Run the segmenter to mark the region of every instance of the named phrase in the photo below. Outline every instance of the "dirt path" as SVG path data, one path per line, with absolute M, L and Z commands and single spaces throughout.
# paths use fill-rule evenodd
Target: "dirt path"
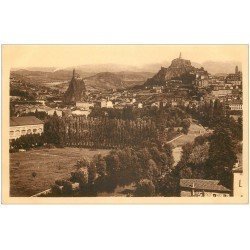
M 202 126 L 202 125 L 194 123 L 193 122 L 190 126 L 189 131 L 187 135 L 183 134 L 183 135 L 173 139 L 173 140 L 168 143 L 170 143 L 172 144 L 174 148 L 173 151 L 173 155 L 175 163 L 173 164 L 176 165 L 180 161 L 182 153 L 182 146 L 188 143 L 189 143 L 193 142 L 196 137 L 212 132 L 207 130 Z

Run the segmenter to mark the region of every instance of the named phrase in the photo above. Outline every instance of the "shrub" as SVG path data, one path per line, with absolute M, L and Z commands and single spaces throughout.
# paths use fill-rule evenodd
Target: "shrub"
M 86 168 L 81 168 L 71 172 L 71 176 L 70 181 L 72 182 L 76 182 L 80 184 L 80 185 L 84 185 L 88 183 L 88 173 Z
M 147 197 L 154 196 L 155 194 L 155 187 L 152 181 L 148 179 L 144 179 L 140 181 L 137 185 L 136 191 L 135 192 L 135 196 L 140 197 Z
M 64 180 L 62 184 L 63 184 L 62 193 L 63 195 L 68 196 L 72 195 L 73 193 L 72 183 L 69 181 Z
M 32 176 L 34 179 L 37 175 L 37 173 L 36 172 L 32 172 Z
M 59 186 L 63 186 L 63 180 L 59 179 L 55 181 L 55 184 Z
M 51 186 L 51 192 L 52 196 L 61 196 L 62 192 L 62 191 L 59 185 L 55 184 Z

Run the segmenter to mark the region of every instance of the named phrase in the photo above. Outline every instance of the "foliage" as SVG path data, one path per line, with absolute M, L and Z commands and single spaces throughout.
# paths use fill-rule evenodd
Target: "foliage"
M 34 101 L 35 99 L 35 98 L 34 94 L 27 91 L 23 91 L 19 89 L 15 88 L 11 88 L 10 91 L 10 96 L 19 96 L 26 100 Z
M 155 195 L 155 187 L 152 181 L 148 179 L 142 179 L 137 185 L 136 191 L 135 192 L 135 196 L 140 197 L 150 197 Z
M 233 137 L 238 140 L 241 141 L 243 137 L 243 131 L 242 120 L 241 116 L 236 122 L 232 117 L 231 118 L 226 108 L 225 104 L 220 102 L 219 100 L 214 100 L 216 101 L 205 102 L 197 107 L 195 108 L 188 108 L 187 111 L 189 113 L 195 118 L 199 120 L 204 126 L 207 126 L 213 129 L 214 129 L 218 126 L 224 127 L 228 128 L 231 132 Z
M 61 196 L 62 195 L 62 191 L 59 185 L 55 184 L 54 183 L 51 187 L 51 195 L 55 197 Z
M 80 196 L 95 196 L 99 193 L 104 192 L 113 192 L 117 186 L 123 187 L 127 185 L 136 184 L 138 188 L 136 195 L 150 196 L 151 195 L 161 195 L 160 191 L 159 182 L 160 178 L 168 173 L 170 173 L 173 167 L 173 159 L 171 146 L 167 145 L 163 147 L 158 147 L 153 144 L 153 145 L 141 148 L 129 147 L 122 149 L 109 151 L 111 152 L 104 157 L 96 154 L 91 162 L 83 158 L 76 163 L 76 170 L 71 172 L 71 176 L 67 182 L 58 180 L 56 184 L 60 186 L 65 186 L 62 191 L 63 195 L 69 195 L 70 191 L 69 183 L 79 183 L 80 188 L 79 193 Z
M 224 127 L 218 126 L 215 130 L 213 134 L 209 137 L 202 136 L 197 138 L 193 143 L 184 145 L 181 159 L 177 166 L 175 170 L 178 178 L 186 178 L 209 179 L 220 180 L 222 184 L 231 189 L 232 181 L 232 171 L 233 167 L 236 162 L 237 158 L 236 154 L 237 150 L 237 144 L 234 138 L 230 129 Z
M 44 111 L 38 111 L 37 108 L 35 112 L 31 112 L 23 114 L 21 115 L 24 116 L 34 116 L 39 119 L 42 120 L 46 120 L 44 119 L 48 118 L 48 116 L 46 112 Z
M 64 180 L 62 183 L 63 187 L 62 188 L 62 192 L 63 196 L 72 196 L 73 192 L 72 183 L 70 181 Z
M 45 136 L 47 142 L 57 145 L 82 147 L 101 148 L 108 148 L 125 146 L 142 144 L 146 140 L 153 140 L 156 136 L 156 130 L 155 123 L 150 120 L 148 121 L 138 120 L 134 121 L 102 118 L 95 118 L 87 119 L 83 117 L 66 117 L 60 118 L 56 116 L 47 119 L 44 126 Z
M 43 145 L 44 145 L 45 141 L 46 141 L 44 135 L 44 134 L 29 134 L 21 136 L 21 137 L 14 140 L 10 143 L 10 147 L 13 149 L 27 149 L 25 150 L 35 147 L 39 147 Z
M 214 133 L 211 137 L 209 153 L 209 177 L 220 180 L 226 187 L 231 187 L 232 183 L 232 171 L 233 167 L 237 160 L 236 151 L 236 142 L 233 137 L 230 129 L 222 127 L 217 127 L 214 132 Z

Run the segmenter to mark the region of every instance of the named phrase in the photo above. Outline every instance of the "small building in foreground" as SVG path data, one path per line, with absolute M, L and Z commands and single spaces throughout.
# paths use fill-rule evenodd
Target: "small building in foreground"
M 10 133 L 10 138 L 8 139 L 12 140 L 16 139 L 22 136 L 22 135 L 31 134 L 39 134 L 43 133 L 44 129 L 44 122 L 34 116 L 25 116 L 23 117 L 11 117 L 10 120 L 10 125 L 9 129 Z
M 233 178 L 233 196 L 236 197 L 243 197 L 244 191 L 244 190 L 246 187 L 245 183 L 244 182 L 243 173 L 242 154 L 237 154 L 237 159 L 238 159 L 234 166 L 233 170 L 232 168 Z
M 236 197 L 243 197 L 243 190 L 244 192 L 243 188 L 244 184 L 243 186 L 243 170 L 241 166 L 234 168 L 233 171 L 233 196 Z
M 215 180 L 195 179 L 181 179 L 180 182 L 180 196 L 183 197 L 229 197 L 231 194 L 231 190 L 222 185 L 219 180 Z

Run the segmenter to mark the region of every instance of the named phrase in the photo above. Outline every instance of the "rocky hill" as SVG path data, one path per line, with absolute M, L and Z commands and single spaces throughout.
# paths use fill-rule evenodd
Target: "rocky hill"
M 186 81 L 187 84 L 191 82 L 188 81 L 193 78 L 190 76 L 193 75 L 197 69 L 191 65 L 191 64 L 190 60 L 186 60 L 181 58 L 181 55 L 180 57 L 173 60 L 171 64 L 168 68 L 162 67 L 161 68 L 158 73 L 151 78 L 148 79 L 144 84 L 144 86 L 148 87 L 149 86 L 161 86 L 165 85 L 167 80 L 174 79 L 180 79 Z
M 68 103 L 80 101 L 84 100 L 86 96 L 86 89 L 85 84 L 82 78 L 75 74 L 75 70 L 73 70 L 73 75 L 68 87 L 64 95 L 63 101 L 66 103 Z

